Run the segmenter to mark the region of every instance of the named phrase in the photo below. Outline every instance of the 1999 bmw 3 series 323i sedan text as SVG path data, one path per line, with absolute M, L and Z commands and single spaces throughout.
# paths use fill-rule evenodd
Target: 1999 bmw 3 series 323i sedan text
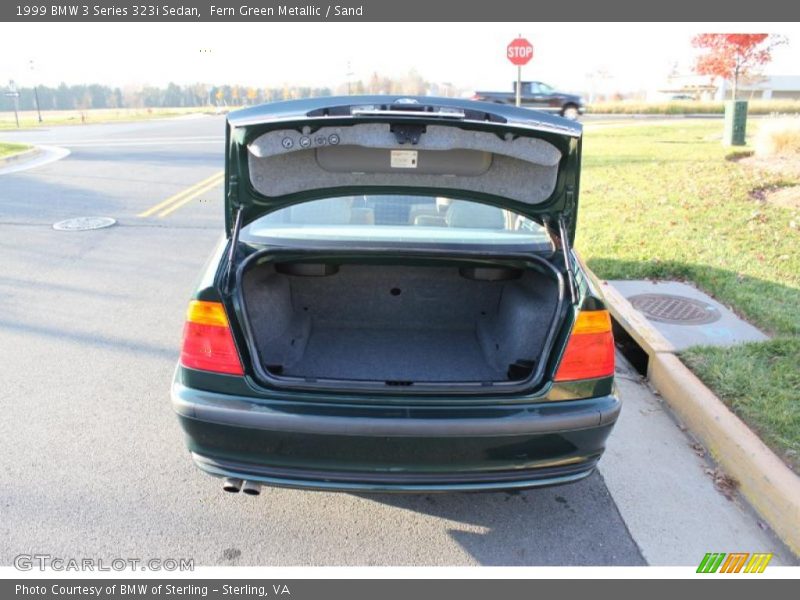
M 582 129 L 578 123 L 525 109 L 461 99 L 373 97 L 312 98 L 233 111 L 226 122 L 225 236 L 214 253 L 189 305 L 180 360 L 172 387 L 172 401 L 198 468 L 225 479 L 224 489 L 258 494 L 262 485 L 353 491 L 469 491 L 523 488 L 576 481 L 592 473 L 621 407 L 614 388 L 614 349 L 610 320 L 598 289 L 572 250 L 577 217 Z

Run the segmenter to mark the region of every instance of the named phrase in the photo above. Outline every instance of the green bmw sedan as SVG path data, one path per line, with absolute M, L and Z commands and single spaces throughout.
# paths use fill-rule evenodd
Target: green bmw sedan
M 346 491 L 414 492 L 504 490 L 574 482 L 592 473 L 621 408 L 614 387 L 614 348 L 610 318 L 596 284 L 572 250 L 578 210 L 582 125 L 540 112 L 503 105 L 432 97 L 350 96 L 279 102 L 232 112 L 226 123 L 225 231 L 189 303 L 180 358 L 170 395 L 196 466 L 222 480 L 225 491 L 258 494 L 263 485 Z

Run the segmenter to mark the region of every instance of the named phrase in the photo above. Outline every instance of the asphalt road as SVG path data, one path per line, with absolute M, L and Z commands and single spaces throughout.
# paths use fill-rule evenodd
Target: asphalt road
M 168 398 L 189 292 L 222 228 L 220 172 L 222 168 L 223 118 L 208 117 L 127 124 L 65 127 L 0 135 L 2 139 L 68 148 L 70 156 L 23 171 L 0 175 L 0 454 L 0 565 L 10 565 L 17 554 L 45 553 L 62 557 L 193 558 L 198 565 L 585 565 L 696 564 L 707 551 L 776 551 L 775 564 L 795 561 L 740 499 L 729 500 L 716 491 L 706 471 L 709 467 L 658 400 L 622 362 L 619 382 L 626 405 L 599 472 L 574 485 L 515 493 L 432 495 L 361 495 L 267 489 L 258 497 L 225 494 L 217 481 L 193 467 Z M 90 232 L 61 232 L 51 229 L 55 221 L 86 215 L 115 217 L 118 226 Z

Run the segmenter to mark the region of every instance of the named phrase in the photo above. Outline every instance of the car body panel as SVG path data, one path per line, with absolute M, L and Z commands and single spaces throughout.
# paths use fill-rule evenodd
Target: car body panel
M 473 490 L 546 485 L 571 481 L 590 473 L 603 450 L 606 439 L 619 413 L 620 403 L 614 393 L 583 401 L 526 404 L 522 406 L 428 407 L 366 406 L 342 404 L 313 406 L 205 391 L 183 385 L 184 374 L 179 371 L 172 386 L 172 401 L 197 466 L 213 475 L 242 478 L 274 485 L 323 489 L 387 491 L 424 491 Z

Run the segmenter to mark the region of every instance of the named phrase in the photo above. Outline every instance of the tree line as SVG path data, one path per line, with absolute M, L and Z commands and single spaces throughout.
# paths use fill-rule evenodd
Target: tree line
M 130 108 L 233 106 L 250 105 L 273 101 L 338 94 L 397 94 L 422 95 L 426 94 L 452 96 L 461 92 L 450 83 L 435 83 L 427 81 L 413 70 L 407 74 L 398 78 L 385 77 L 375 73 L 365 80 L 346 81 L 334 87 L 293 86 L 263 87 L 236 85 L 214 85 L 202 83 L 186 84 L 170 83 L 164 87 L 152 86 L 128 86 L 116 87 L 99 84 L 61 84 L 55 87 L 43 86 L 15 88 L 19 93 L 19 109 L 24 110 L 34 110 L 37 97 L 40 110 L 76 110 Z M 13 98 L 4 95 L 4 110 L 13 110 Z M 4 93 L 11 91 L 9 86 L 0 89 Z

